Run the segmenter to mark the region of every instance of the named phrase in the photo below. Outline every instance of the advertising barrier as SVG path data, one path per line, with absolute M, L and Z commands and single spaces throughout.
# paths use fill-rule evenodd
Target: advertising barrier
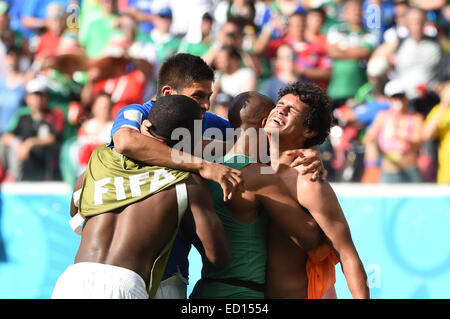
M 372 298 L 415 299 L 413 298 L 433 299 L 450 298 L 450 204 L 450 186 L 438 186 L 430 184 L 410 185 L 387 185 L 332 184 L 338 197 L 350 227 L 353 240 L 364 265 Z M 1 185 L 0 192 L 0 298 L 5 299 L 26 298 L 49 298 L 58 277 L 73 261 L 80 242 L 80 237 L 73 232 L 68 223 L 71 194 L 72 190 L 64 183 L 18 183 Z M 201 273 L 201 260 L 196 250 L 192 248 L 190 256 L 190 283 L 187 290 L 189 294 Z M 336 267 L 336 287 L 338 298 L 352 298 L 339 263 Z

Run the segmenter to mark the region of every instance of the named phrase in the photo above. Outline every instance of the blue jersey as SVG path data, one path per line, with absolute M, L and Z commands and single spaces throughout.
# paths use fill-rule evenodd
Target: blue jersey
M 132 104 L 125 107 L 121 109 L 115 119 L 111 132 L 111 140 L 108 146 L 110 147 L 114 146 L 112 137 L 121 127 L 126 127 L 140 131 L 140 127 L 143 121 L 148 118 L 150 110 L 154 103 L 154 101 L 150 100 L 142 105 L 138 104 Z M 212 113 L 206 112 L 203 118 L 202 123 L 202 134 L 207 133 L 207 129 L 212 128 L 216 128 L 220 130 L 222 134 L 223 139 L 226 140 L 226 129 L 231 127 L 228 121 Z
M 114 147 L 112 136 L 122 127 L 126 127 L 140 131 L 140 127 L 143 121 L 148 118 L 150 110 L 154 103 L 154 101 L 148 101 L 142 105 L 138 104 L 131 104 L 121 109 L 115 119 L 111 132 L 111 140 L 108 147 Z M 183 236 L 180 230 L 175 239 L 162 281 L 174 275 L 178 269 L 185 278 L 188 279 L 188 269 L 189 267 L 188 256 L 191 246 L 183 237 Z M 226 129 L 230 127 L 229 122 L 226 120 L 212 113 L 206 112 L 202 121 L 202 133 L 203 135 L 208 128 L 218 128 L 222 133 L 224 141 L 226 137 Z

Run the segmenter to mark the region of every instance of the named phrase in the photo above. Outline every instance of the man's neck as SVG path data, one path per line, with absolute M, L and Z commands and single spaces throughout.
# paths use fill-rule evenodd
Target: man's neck
M 244 128 L 240 127 L 242 131 L 231 149 L 227 152 L 227 156 L 238 154 L 244 155 L 250 158 L 256 162 L 261 162 L 260 156 L 260 152 L 259 133 L 258 128 L 252 127 Z
M 274 137 L 269 134 L 269 138 L 270 156 L 272 169 L 278 171 L 280 166 L 289 166 L 293 160 L 292 156 L 287 156 L 286 151 L 299 149 L 303 147 L 303 141 L 299 142 L 299 141 L 294 142 L 283 140 L 282 142 L 278 137 L 278 141 Z

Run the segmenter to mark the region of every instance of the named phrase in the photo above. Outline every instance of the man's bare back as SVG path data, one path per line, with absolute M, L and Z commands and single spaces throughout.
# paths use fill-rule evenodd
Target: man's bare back
M 177 228 L 178 208 L 175 187 L 167 189 L 118 211 L 101 214 L 90 218 L 86 221 L 79 250 L 75 259 L 75 263 L 84 262 L 93 262 L 118 266 L 132 270 L 142 276 L 148 288 L 150 277 L 150 271 L 155 260 L 170 240 Z M 205 194 L 208 190 L 201 178 L 195 175 L 190 176 L 186 183 L 190 206 L 185 215 L 180 226 L 188 238 L 190 237 L 195 243 L 193 228 L 194 220 L 192 211 L 198 213 L 200 207 L 210 216 L 215 217 L 211 198 Z M 226 255 L 218 253 L 213 248 L 226 249 L 227 243 L 225 236 L 219 240 L 214 240 L 213 238 L 200 238 L 211 242 L 205 250 L 211 262 L 220 265 L 227 261 Z M 207 237 L 209 232 L 215 231 L 220 235 L 221 225 L 219 219 L 212 229 L 204 232 Z

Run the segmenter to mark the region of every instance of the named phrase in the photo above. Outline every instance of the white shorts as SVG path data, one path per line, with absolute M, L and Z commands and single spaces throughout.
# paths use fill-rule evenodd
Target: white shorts
M 188 280 L 181 274 L 179 270 L 173 276 L 161 281 L 160 285 L 155 295 L 154 299 L 187 299 L 187 290 Z
M 121 267 L 97 263 L 85 262 L 70 265 L 62 275 L 58 279 L 53 291 L 51 298 L 54 299 L 148 299 L 148 294 L 144 280 L 138 274 L 131 270 Z

